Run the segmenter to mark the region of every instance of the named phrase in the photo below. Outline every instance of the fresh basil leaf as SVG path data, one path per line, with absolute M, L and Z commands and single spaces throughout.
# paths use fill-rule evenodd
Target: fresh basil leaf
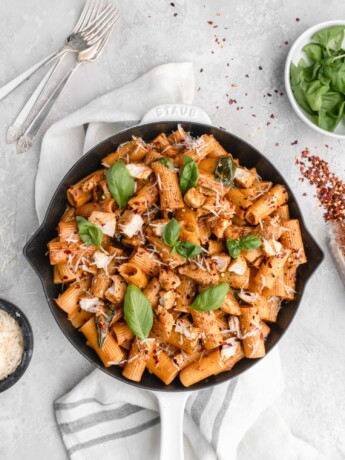
M 217 164 L 215 172 L 215 179 L 222 182 L 225 186 L 228 186 L 233 185 L 234 178 L 237 167 L 237 166 L 233 160 L 232 156 L 228 156 L 228 157 L 219 158 Z
M 172 218 L 169 223 L 165 226 L 163 234 L 163 242 L 169 246 L 174 247 L 178 240 L 179 235 L 181 230 L 181 227 L 178 221 L 174 218 Z
M 196 297 L 193 303 L 189 308 L 193 310 L 197 310 L 203 312 L 215 310 L 221 307 L 227 294 L 229 290 L 229 285 L 226 283 L 221 283 L 216 286 L 206 289 Z
M 198 182 L 198 176 L 199 174 L 197 165 L 194 160 L 190 157 L 184 154 L 184 164 L 181 171 L 179 182 L 181 191 L 183 195 L 191 188 L 195 187 Z
M 178 241 L 174 246 L 174 252 L 176 252 L 181 256 L 187 258 L 192 258 L 197 256 L 201 254 L 202 250 L 200 246 L 196 245 L 196 244 L 185 241 Z
M 92 223 L 80 216 L 77 216 L 76 218 L 78 225 L 78 233 L 80 238 L 83 242 L 89 246 L 93 245 L 98 247 L 101 251 L 105 252 L 101 245 L 103 237 L 103 232 L 97 227 Z
M 259 248 L 262 244 L 262 241 L 257 236 L 253 235 L 247 235 L 240 240 L 240 248 L 242 249 L 251 250 Z
M 333 90 L 345 94 L 345 63 L 338 62 L 334 62 L 328 66 L 324 66 L 323 74 L 330 79 L 330 85 Z
M 305 93 L 306 98 L 312 110 L 317 111 L 321 110 L 322 100 L 322 96 L 327 92 L 329 88 L 325 86 L 324 86 L 317 80 L 312 82 L 307 85 L 307 89 Z
M 112 165 L 107 171 L 105 175 L 108 187 L 111 194 L 120 208 L 124 208 L 130 198 L 133 194 L 135 189 L 135 182 L 125 164 L 121 159 Z
M 345 110 L 345 97 L 341 94 L 337 92 L 329 91 L 323 95 L 322 101 L 322 105 L 321 109 L 317 115 L 313 119 L 314 123 L 323 129 L 332 132 L 343 118 Z
M 98 346 L 101 348 L 103 347 L 105 339 L 109 331 L 110 325 L 114 317 L 115 309 L 110 306 L 99 310 L 95 316 L 95 322 L 97 333 Z
M 168 168 L 172 170 L 174 170 L 174 166 L 171 160 L 165 157 L 160 157 L 162 158 L 153 159 L 155 160 L 151 161 L 151 164 L 155 162 L 158 162 L 162 164 Z
M 319 44 L 327 50 L 330 55 L 329 50 L 336 51 L 340 49 L 344 38 L 344 32 L 345 26 L 333 26 L 322 30 L 313 35 L 312 38 L 313 41 Z
M 306 92 L 308 83 L 304 79 L 303 67 L 297 66 L 291 62 L 290 70 L 291 84 L 292 90 L 296 99 L 296 100 L 302 109 L 312 116 L 316 114 L 314 110 L 313 111 L 306 97 Z
M 229 239 L 226 240 L 226 245 L 229 253 L 231 257 L 235 259 L 236 258 L 239 256 L 241 251 L 240 244 L 239 240 Z
M 125 319 L 129 328 L 139 339 L 143 340 L 147 338 L 151 330 L 153 323 L 153 316 L 151 304 L 139 288 L 133 284 L 128 284 L 124 302 L 124 311 Z
M 315 63 L 311 65 L 311 66 L 303 68 L 303 72 L 305 81 L 310 82 L 318 78 L 319 71 L 321 68 L 321 64 L 319 63 Z
M 305 51 L 309 58 L 314 62 L 320 62 L 323 58 L 323 48 L 318 44 L 314 43 L 310 43 L 310 44 L 305 45 L 302 50 Z

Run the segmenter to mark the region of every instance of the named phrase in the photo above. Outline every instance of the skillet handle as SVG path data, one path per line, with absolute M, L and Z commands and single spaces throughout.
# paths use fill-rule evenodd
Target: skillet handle
M 172 392 L 154 392 L 159 404 L 161 423 L 161 437 L 160 460 L 184 460 L 183 437 L 183 419 L 186 402 L 191 392 L 176 393 Z
M 172 103 L 168 104 L 164 104 L 153 107 L 149 111 L 145 113 L 141 120 L 140 124 L 151 122 L 168 121 L 174 121 L 178 122 L 183 121 L 199 122 L 200 123 L 212 125 L 211 119 L 205 111 L 198 107 L 193 105 L 181 103 Z

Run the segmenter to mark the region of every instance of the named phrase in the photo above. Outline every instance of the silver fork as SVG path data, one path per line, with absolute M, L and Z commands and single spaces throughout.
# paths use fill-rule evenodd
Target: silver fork
M 72 32 L 66 40 L 65 44 L 62 48 L 48 56 L 39 62 L 5 85 L 0 90 L 0 101 L 5 97 L 19 85 L 39 69 L 58 57 L 65 54 L 67 52 L 80 52 L 95 44 L 95 38 L 94 33 L 97 29 L 98 25 L 94 21 L 83 31 Z M 89 0 L 86 5 L 78 22 L 77 21 L 76 29 L 85 18 L 88 22 L 93 10 L 99 1 L 94 2 Z M 102 21 L 105 25 L 114 16 L 114 7 L 108 4 L 97 19 Z
M 30 125 L 27 129 L 23 136 L 20 137 L 17 144 L 17 153 L 22 153 L 30 149 L 41 127 L 73 74 L 82 63 L 92 62 L 98 58 L 101 53 L 111 34 L 114 26 L 119 16 L 119 13 L 116 9 L 116 13 L 112 20 L 105 25 L 102 25 L 99 30 L 99 34 L 94 33 L 94 37 L 99 39 L 90 49 L 82 51 L 78 54 L 78 60 L 70 69 L 58 86 L 50 96 L 41 109 L 34 118 Z
M 65 52 L 61 52 L 55 65 L 49 70 L 23 107 L 20 112 L 17 118 L 7 130 L 6 139 L 6 143 L 12 143 L 22 135 L 32 120 L 35 111 L 39 110 L 37 102 L 39 100 L 43 102 L 43 94 L 47 92 L 47 88 L 52 80 L 62 61 L 68 52 L 73 50 L 65 50 Z M 72 35 L 83 30 L 93 22 L 106 6 L 99 0 L 88 0 L 77 23 L 72 32 Z

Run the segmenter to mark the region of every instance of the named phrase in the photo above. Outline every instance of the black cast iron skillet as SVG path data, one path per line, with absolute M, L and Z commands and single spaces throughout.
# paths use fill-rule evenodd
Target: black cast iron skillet
M 145 372 L 139 384 L 126 379 L 121 375 L 122 369 L 116 366 L 105 368 L 102 364 L 98 356 L 86 343 L 85 337 L 69 322 L 65 313 L 56 305 L 54 300 L 60 292 L 61 286 L 53 284 L 52 268 L 46 255 L 48 242 L 56 236 L 57 225 L 66 207 L 66 192 L 67 188 L 99 168 L 101 163 L 101 159 L 114 150 L 121 144 L 130 140 L 134 136 L 141 137 L 146 141 L 150 141 L 162 132 L 170 133 L 177 128 L 177 122 L 154 122 L 127 129 L 110 137 L 95 147 L 81 158 L 70 170 L 61 182 L 52 199 L 42 225 L 24 247 L 24 255 L 33 267 L 41 280 L 48 304 L 58 324 L 65 335 L 74 346 L 93 364 L 111 376 L 128 384 L 150 390 L 170 391 L 199 390 L 227 381 L 244 372 L 260 360 L 243 359 L 231 370 L 204 380 L 187 389 L 183 387 L 178 378 L 169 385 L 165 385 L 155 376 Z M 279 313 L 277 323 L 270 325 L 271 330 L 266 343 L 266 351 L 269 352 L 278 342 L 287 330 L 293 319 L 300 304 L 306 284 L 323 259 L 323 253 L 305 226 L 302 215 L 292 191 L 278 170 L 255 148 L 236 136 L 224 130 L 207 125 L 191 122 L 181 122 L 182 127 L 194 136 L 200 136 L 204 134 L 212 134 L 222 145 L 229 152 L 239 159 L 240 163 L 249 168 L 256 167 L 259 174 L 264 180 L 286 185 L 289 193 L 289 206 L 291 218 L 299 219 L 308 262 L 298 267 L 298 274 L 295 300 L 283 303 L 283 307 Z

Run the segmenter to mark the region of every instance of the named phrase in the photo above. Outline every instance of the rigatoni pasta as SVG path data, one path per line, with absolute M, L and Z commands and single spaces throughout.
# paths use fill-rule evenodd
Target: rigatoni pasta
M 242 165 L 211 135 L 205 134 L 195 139 L 180 126 L 172 133 L 162 133 L 152 140 L 134 138 L 107 155 L 102 162 L 102 168 L 68 188 L 66 210 L 57 227 L 57 237 L 47 244 L 54 283 L 64 285 L 65 289 L 56 299 L 57 305 L 66 313 L 71 324 L 81 332 L 106 367 L 117 365 L 123 368 L 122 376 L 139 383 L 145 371 L 151 373 L 168 385 L 179 375 L 183 385 L 188 387 L 208 377 L 230 370 L 240 359 L 256 359 L 265 356 L 265 341 L 285 302 L 294 299 L 299 265 L 307 262 L 299 220 L 290 217 L 287 189 L 282 185 L 261 180 L 255 168 L 248 169 Z M 224 292 L 216 302 L 214 297 L 218 287 Z M 132 310 L 136 312 L 135 322 L 130 315 Z M 127 299 L 136 293 L 135 301 Z

